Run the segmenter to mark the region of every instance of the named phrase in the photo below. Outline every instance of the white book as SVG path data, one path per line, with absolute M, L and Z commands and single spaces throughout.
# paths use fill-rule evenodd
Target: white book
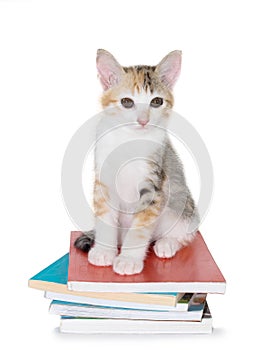
M 65 333 L 94 334 L 106 334 L 110 333 L 127 334 L 133 334 L 138 333 L 142 334 L 165 333 L 195 333 L 199 334 L 204 333 L 212 333 L 212 318 L 209 310 L 207 304 L 206 305 L 203 316 L 201 321 L 163 321 L 141 320 L 119 319 L 82 318 L 70 317 L 62 316 L 60 323 L 60 332 Z

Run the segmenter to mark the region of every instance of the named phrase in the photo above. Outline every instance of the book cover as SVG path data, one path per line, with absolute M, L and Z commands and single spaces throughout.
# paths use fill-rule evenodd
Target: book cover
M 91 265 L 88 261 L 87 254 L 75 248 L 74 243 L 76 239 L 81 233 L 73 230 L 71 237 L 68 279 L 68 289 L 76 291 L 113 292 L 178 292 L 225 293 L 226 282 L 222 274 L 214 260 L 201 234 L 198 232 L 192 243 L 178 251 L 174 257 L 169 259 L 160 258 L 155 255 L 151 247 L 146 259 L 143 271 L 139 274 L 123 276 L 116 274 L 111 267 L 102 267 Z
M 46 297 L 53 299 L 59 299 L 65 301 L 99 305 L 113 306 L 115 305 L 125 307 L 145 308 L 150 309 L 162 306 L 165 308 L 173 308 L 181 297 L 183 296 L 183 293 L 158 293 L 160 294 L 153 293 L 149 294 L 143 293 L 119 293 L 79 292 L 69 291 L 67 288 L 68 275 L 69 257 L 69 252 L 28 280 L 29 287 L 45 291 Z

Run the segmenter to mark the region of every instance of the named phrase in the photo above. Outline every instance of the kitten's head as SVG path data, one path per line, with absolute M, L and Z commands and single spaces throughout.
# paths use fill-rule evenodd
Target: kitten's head
M 143 65 L 127 67 L 122 67 L 110 53 L 101 49 L 97 53 L 97 67 L 100 80 L 104 90 L 101 100 L 103 108 L 112 111 L 113 114 L 125 122 L 133 122 L 132 127 L 139 129 L 147 129 L 150 124 L 157 125 L 162 124 L 168 117 L 169 113 L 173 106 L 173 98 L 172 89 L 180 73 L 181 65 L 181 51 L 174 51 L 165 56 L 157 66 L 149 66 Z

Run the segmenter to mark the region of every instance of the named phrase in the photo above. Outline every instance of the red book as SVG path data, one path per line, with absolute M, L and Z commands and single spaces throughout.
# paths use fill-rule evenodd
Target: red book
M 169 259 L 156 257 L 151 247 L 146 258 L 143 271 L 139 274 L 123 276 L 115 273 L 111 267 L 102 267 L 91 265 L 88 261 L 87 254 L 75 248 L 74 243 L 76 239 L 81 233 L 76 231 L 72 231 L 71 238 L 68 277 L 68 289 L 73 291 L 106 292 L 179 292 L 216 293 L 225 293 L 226 282 L 222 274 L 214 260 L 201 234 L 198 232 L 192 243 L 178 251 L 174 257 Z

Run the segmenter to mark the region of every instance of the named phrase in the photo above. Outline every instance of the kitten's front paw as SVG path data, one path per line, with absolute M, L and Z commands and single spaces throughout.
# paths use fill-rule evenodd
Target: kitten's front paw
M 104 247 L 98 246 L 94 246 L 96 247 L 91 248 L 88 254 L 88 259 L 89 263 L 90 263 L 97 266 L 111 266 L 113 263 L 115 256 L 116 258 L 116 253 L 115 249 L 109 249 Z
M 161 258 L 169 258 L 173 257 L 176 253 L 181 247 L 182 245 L 174 238 L 162 238 L 156 242 L 153 248 L 156 255 Z
M 117 273 L 121 275 L 131 275 L 140 273 L 143 269 L 144 264 L 142 260 L 132 257 L 120 256 L 120 255 L 115 258 L 115 259 L 113 263 L 113 270 Z

